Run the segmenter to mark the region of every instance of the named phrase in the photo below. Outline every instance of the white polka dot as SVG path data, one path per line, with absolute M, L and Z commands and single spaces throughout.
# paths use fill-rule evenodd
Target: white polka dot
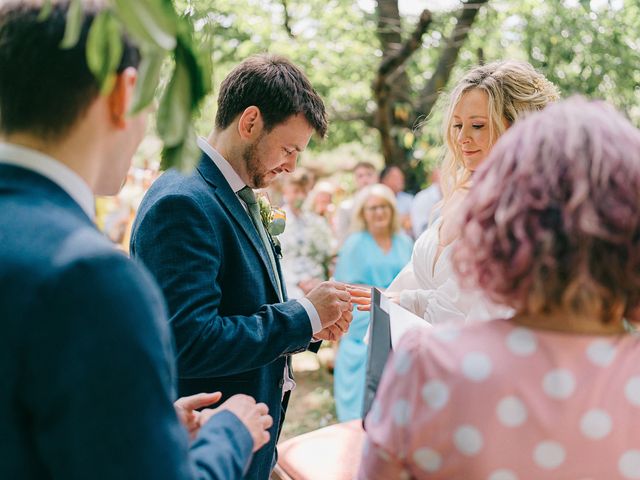
M 626 383 L 625 388 L 625 394 L 629 402 L 635 406 L 640 407 L 640 376 L 634 376 Z
M 413 457 L 414 462 L 424 471 L 432 473 L 437 471 L 441 467 L 442 463 L 442 458 L 440 454 L 436 451 L 432 449 L 428 448 L 420 448 L 414 452 Z
M 517 427 L 523 424 L 527 418 L 527 409 L 523 402 L 518 398 L 514 396 L 504 397 L 497 405 L 497 416 L 502 424 L 508 427 Z
M 599 409 L 592 409 L 583 415 L 581 419 L 580 426 L 582 433 L 587 437 L 591 439 L 596 440 L 606 437 L 612 431 L 612 420 L 610 416 L 606 411 Z
M 605 367 L 611 364 L 615 356 L 616 352 L 615 346 L 606 340 L 596 340 L 591 343 L 587 349 L 587 356 L 591 362 L 597 366 Z
M 622 455 L 619 460 L 618 465 L 619 471 L 622 475 L 624 477 L 628 479 L 640 479 L 640 451 L 636 450 L 629 450 Z
M 382 449 L 378 448 L 376 451 L 377 455 L 383 460 L 387 462 L 391 460 L 391 457 L 389 453 Z
M 411 479 L 411 475 L 409 471 L 405 470 L 402 470 L 399 475 L 399 480 L 409 480 Z
M 454 434 L 454 443 L 457 449 L 462 453 L 469 456 L 475 455 L 482 449 L 483 443 L 483 438 L 479 430 L 472 426 L 468 425 L 463 425 L 456 430 Z
M 371 421 L 371 422 L 376 424 L 380 422 L 382 415 L 382 410 L 380 404 L 377 399 L 375 399 L 372 404 L 369 414 L 367 416 L 367 421 Z
M 555 369 L 546 374 L 543 380 L 543 388 L 546 394 L 551 397 L 557 399 L 565 399 L 571 396 L 575 390 L 576 384 L 575 378 L 569 370 L 563 369 Z
M 406 400 L 400 399 L 395 402 L 393 406 L 392 413 L 394 421 L 397 426 L 406 426 L 410 419 L 411 413 L 410 408 L 410 404 Z
M 535 448 L 534 453 L 534 460 L 538 466 L 549 470 L 557 468 L 564 462 L 566 455 L 565 451 L 561 444 L 553 441 L 540 442 Z
M 514 355 L 518 355 L 522 357 L 526 357 L 534 353 L 538 345 L 535 335 L 528 328 L 516 327 L 507 336 L 507 347 Z
M 447 326 L 448 327 L 438 328 L 433 329 L 432 335 L 437 339 L 443 342 L 449 343 L 454 341 L 458 338 L 460 334 L 460 330 L 458 328 Z
M 519 480 L 516 474 L 510 470 L 504 469 L 493 471 L 486 480 Z
M 408 372 L 410 368 L 412 363 L 412 359 L 408 351 L 402 350 L 396 353 L 394 357 L 394 366 L 395 372 L 399 375 L 404 375 Z
M 424 385 L 422 389 L 422 396 L 425 402 L 434 410 L 438 410 L 444 407 L 447 403 L 449 399 L 449 390 L 445 383 L 439 380 L 431 380 Z
M 479 352 L 470 352 L 464 356 L 462 363 L 462 370 L 464 375 L 469 379 L 476 382 L 480 382 L 486 379 L 491 374 L 492 368 L 492 364 L 490 359 L 486 354 Z

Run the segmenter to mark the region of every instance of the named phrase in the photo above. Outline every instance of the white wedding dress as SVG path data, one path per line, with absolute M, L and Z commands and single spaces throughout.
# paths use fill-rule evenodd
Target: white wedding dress
M 400 292 L 400 305 L 424 319 L 431 324 L 453 323 L 462 324 L 470 322 L 510 317 L 513 313 L 512 309 L 496 305 L 489 301 L 481 291 L 461 288 L 454 272 L 451 260 L 453 242 L 442 249 L 438 258 L 438 238 L 442 217 L 440 217 L 419 237 L 415 244 L 411 259 L 390 285 L 386 292 Z

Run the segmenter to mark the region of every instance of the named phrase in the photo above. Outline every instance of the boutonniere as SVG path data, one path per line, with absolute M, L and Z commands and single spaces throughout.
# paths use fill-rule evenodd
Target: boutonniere
M 276 237 L 284 232 L 286 225 L 286 214 L 284 210 L 272 207 L 266 196 L 259 196 L 258 201 L 261 218 L 263 224 L 273 245 L 275 251 L 280 259 L 282 255 L 280 240 Z

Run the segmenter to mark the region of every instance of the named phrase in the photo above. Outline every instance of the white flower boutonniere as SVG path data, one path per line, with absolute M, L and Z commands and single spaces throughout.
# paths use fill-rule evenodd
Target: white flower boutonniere
M 262 222 L 272 242 L 275 251 L 279 258 L 281 258 L 282 254 L 280 242 L 276 237 L 284 232 L 286 225 L 286 213 L 281 209 L 272 207 L 268 199 L 264 196 L 260 196 L 258 199 L 259 208 Z

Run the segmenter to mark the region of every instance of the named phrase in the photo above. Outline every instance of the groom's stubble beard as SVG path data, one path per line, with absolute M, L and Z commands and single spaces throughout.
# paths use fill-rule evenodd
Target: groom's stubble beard
M 257 152 L 258 150 L 258 146 L 265 134 L 262 134 L 256 141 L 246 147 L 242 154 L 243 159 L 245 163 L 247 174 L 252 183 L 251 187 L 255 189 L 264 188 L 269 184 L 265 181 L 265 177 L 268 172 L 264 171 Z

